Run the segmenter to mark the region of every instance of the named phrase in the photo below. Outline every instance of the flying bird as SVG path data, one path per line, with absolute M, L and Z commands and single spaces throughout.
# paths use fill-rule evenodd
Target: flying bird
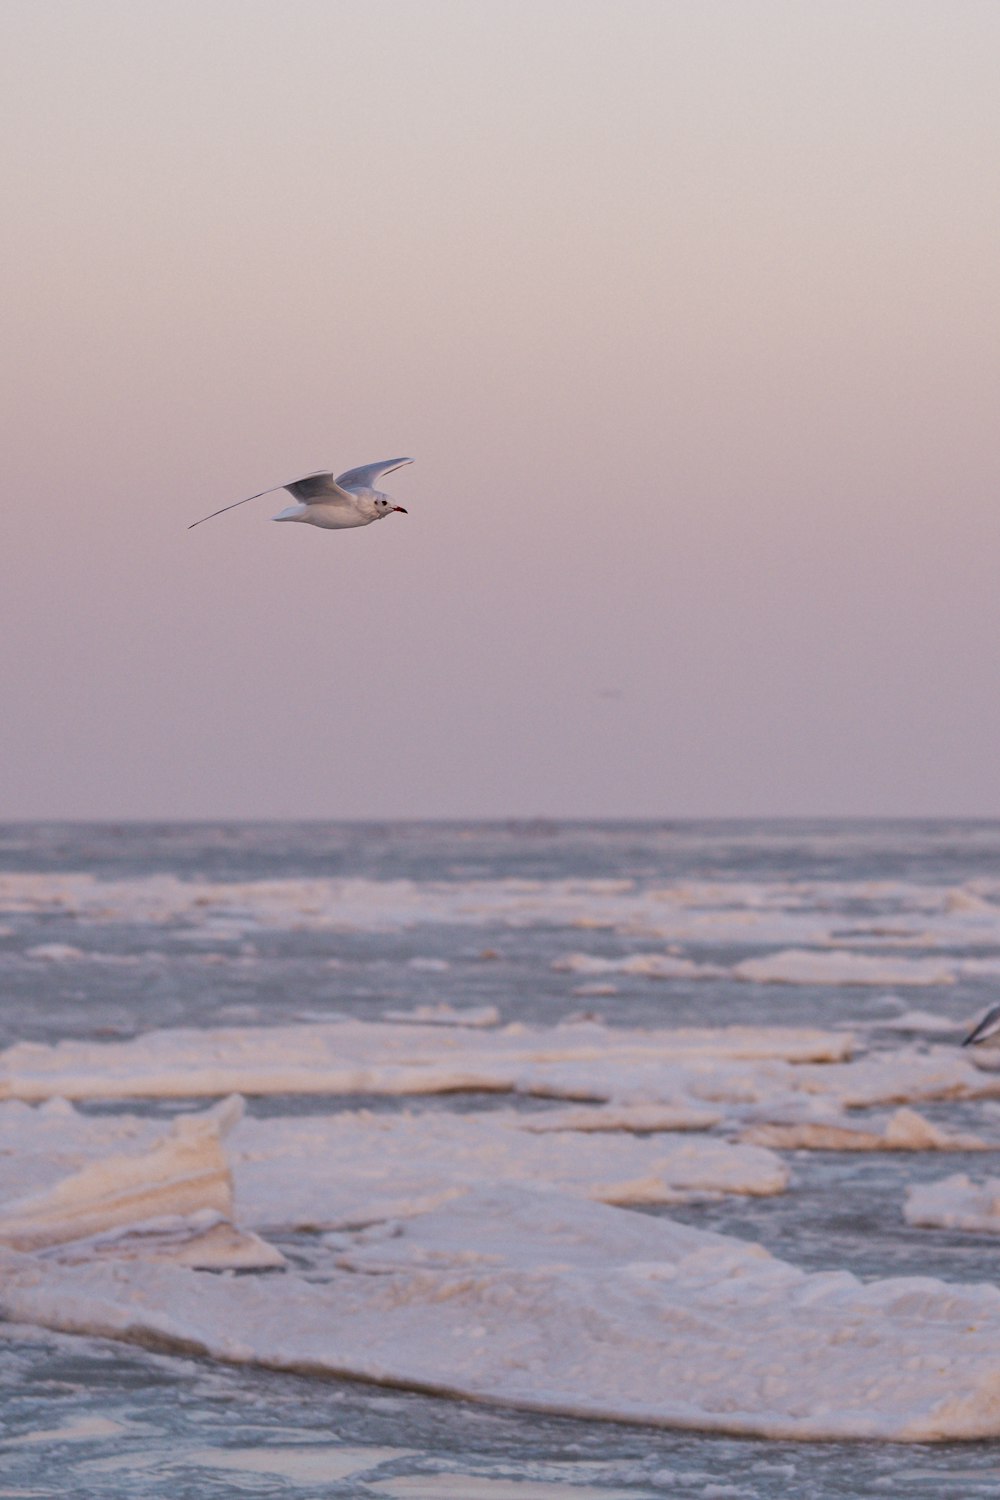
M 188 529 L 249 501 L 283 489 L 292 494 L 296 503 L 287 507 L 271 519 L 278 521 L 300 521 L 327 529 L 342 529 L 364 526 L 393 512 L 409 513 L 390 497 L 374 488 L 376 481 L 383 475 L 413 462 L 411 458 L 396 458 L 348 470 L 335 477 L 331 472 L 318 471 L 281 486 L 276 486 L 225 507 L 191 524 Z

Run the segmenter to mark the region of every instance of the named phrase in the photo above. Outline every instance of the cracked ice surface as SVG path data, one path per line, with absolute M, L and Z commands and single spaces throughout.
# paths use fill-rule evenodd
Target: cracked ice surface
M 221 1360 L 351 1376 L 556 1413 L 785 1438 L 870 1437 L 912 1440 L 1000 1435 L 1000 1292 L 922 1277 L 863 1283 L 846 1272 L 803 1272 L 750 1243 L 626 1211 L 620 1203 L 666 1203 L 701 1194 L 782 1192 L 788 1171 L 774 1152 L 712 1136 L 593 1133 L 594 1115 L 641 1130 L 774 1116 L 783 1100 L 792 1122 L 842 1129 L 844 1106 L 899 1097 L 937 1097 L 994 1090 L 997 1082 L 944 1049 L 888 1051 L 854 1059 L 845 1036 L 768 1027 L 641 1031 L 583 1025 L 475 1031 L 341 1022 L 325 1026 L 152 1034 L 129 1043 L 77 1043 L 8 1049 L 9 1085 L 35 1092 L 210 1093 L 235 1080 L 287 1088 L 289 1077 L 380 1081 L 390 1093 L 429 1075 L 439 1088 L 474 1075 L 482 1087 L 552 1086 L 552 1069 L 612 1103 L 589 1110 L 382 1113 L 360 1109 L 296 1118 L 241 1119 L 238 1101 L 182 1116 L 169 1128 L 152 1118 L 84 1115 L 60 1100 L 34 1107 L 12 1098 L 0 1110 L 2 1302 L 6 1317 L 65 1331 L 182 1345 Z M 942 1133 L 909 1111 L 881 1130 L 885 1148 L 942 1149 Z M 197 1267 L 270 1267 L 233 1281 Z M 613 1102 L 628 1078 L 632 1103 Z M 307 1252 L 293 1237 L 309 1228 Z

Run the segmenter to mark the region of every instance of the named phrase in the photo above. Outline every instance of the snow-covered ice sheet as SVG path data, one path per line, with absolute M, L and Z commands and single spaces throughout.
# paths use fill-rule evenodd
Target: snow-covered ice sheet
M 770 954 L 746 959 L 729 966 L 696 961 L 670 953 L 640 952 L 613 959 L 574 951 L 553 961 L 553 969 L 585 976 L 628 975 L 660 980 L 707 980 L 727 977 L 746 982 L 768 984 L 885 987 L 928 987 L 953 984 L 968 964 L 950 957 L 911 957 L 820 947 L 809 949 L 784 949 Z M 975 972 L 981 973 L 983 961 L 975 961 Z
M 591 1022 L 537 1028 L 515 1023 L 493 1032 L 448 1026 L 344 1020 L 326 1024 L 151 1032 L 127 1042 L 62 1041 L 54 1045 L 19 1043 L 0 1053 L 0 1098 L 43 1099 L 58 1095 L 65 1098 L 140 1097 L 293 1093 L 430 1093 L 469 1089 L 551 1093 L 545 1079 L 553 1065 L 568 1070 L 569 1080 L 557 1089 L 573 1097 L 613 1097 L 616 1079 L 656 1060 L 663 1069 L 747 1059 L 831 1062 L 849 1057 L 854 1043 L 850 1034 L 801 1028 L 743 1026 L 644 1030 L 607 1027 Z
M 805 1098 L 825 1099 L 831 1108 L 846 1109 L 945 1099 L 974 1099 L 1000 1096 L 1000 1076 L 976 1066 L 952 1047 L 902 1048 L 832 1063 L 813 1064 L 763 1056 L 743 1058 L 693 1053 L 662 1061 L 620 1061 L 613 1057 L 588 1062 L 578 1059 L 534 1064 L 520 1076 L 518 1090 L 548 1097 L 613 1102 L 617 1105 L 668 1104 L 679 1106 L 710 1104 L 733 1116 L 756 1102 L 774 1110 L 784 1109 Z
M 785 1190 L 788 1167 L 770 1151 L 713 1138 L 640 1138 L 616 1132 L 593 1137 L 572 1128 L 540 1132 L 533 1128 L 538 1117 L 499 1109 L 483 1113 L 342 1111 L 335 1114 L 237 1121 L 239 1099 L 207 1111 L 183 1116 L 172 1125 L 120 1116 L 88 1117 L 62 1110 L 54 1132 L 51 1111 L 14 1104 L 0 1108 L 0 1149 L 16 1135 L 20 1145 L 0 1155 L 0 1242 L 24 1249 L 83 1239 L 147 1221 L 211 1211 L 255 1228 L 335 1227 L 417 1212 L 488 1181 L 544 1185 L 610 1202 L 667 1203 L 726 1193 L 766 1196 Z M 229 1123 L 224 1152 L 219 1122 Z
M 555 959 L 551 966 L 554 971 L 571 973 L 582 976 L 599 976 L 619 974 L 657 979 L 707 979 L 720 977 L 733 971 L 723 966 L 699 962 L 668 953 L 637 953 L 617 958 L 610 958 L 578 952 L 574 952 Z M 574 992 L 601 994 L 608 992 L 604 985 Z
M 847 1117 L 789 1122 L 762 1122 L 748 1127 L 740 1137 L 742 1141 L 775 1149 L 854 1151 L 980 1151 L 1000 1148 L 969 1132 L 953 1132 L 942 1129 L 909 1107 L 901 1107 L 878 1129 L 865 1128 Z
M 950 1046 L 908 1046 L 852 1057 L 853 1038 L 847 1033 L 775 1027 L 737 1027 L 666 1029 L 609 1028 L 589 1021 L 552 1027 L 513 1025 L 495 1030 L 344 1021 L 323 1024 L 152 1032 L 128 1042 L 65 1041 L 55 1045 L 18 1044 L 0 1055 L 0 1093 L 11 1108 L 17 1100 L 50 1100 L 47 1130 L 57 1132 L 58 1095 L 69 1099 L 215 1097 L 229 1094 L 419 1095 L 474 1090 L 603 1104 L 625 1115 L 577 1113 L 573 1126 L 533 1115 L 533 1127 L 658 1130 L 723 1124 L 743 1127 L 751 1106 L 762 1106 L 752 1124 L 802 1124 L 802 1101 L 823 1101 L 827 1124 L 845 1110 L 946 1099 L 973 1099 L 1000 1096 L 1000 1077 Z M 25 1161 L 26 1141 L 10 1165 Z M 928 1131 L 922 1146 L 937 1149 Z M 71 1145 L 65 1168 L 73 1169 Z M 0 1158 L 0 1182 L 7 1169 Z
M 64 1330 L 179 1344 L 219 1358 L 316 1373 L 326 1371 L 539 1410 L 772 1437 L 932 1440 L 1000 1435 L 1000 1293 L 992 1286 L 951 1286 L 927 1277 L 886 1280 L 866 1285 L 844 1272 L 806 1274 L 745 1243 L 569 1196 L 509 1187 L 473 1193 L 424 1215 L 342 1238 L 325 1280 L 284 1274 L 230 1279 L 172 1266 L 144 1264 L 65 1266 L 6 1251 L 1 1262 L 5 1316 Z
M 845 949 L 819 950 L 789 949 L 765 956 L 745 960 L 735 965 L 732 971 L 735 978 L 756 983 L 808 985 L 918 987 L 954 984 L 959 965 L 955 961 L 941 958 L 913 958 L 853 952 Z
M 235 1097 L 204 1113 L 183 1115 L 165 1129 L 150 1122 L 82 1119 L 71 1107 L 29 1109 L 14 1103 L 2 1107 L 0 1125 L 0 1243 L 21 1250 L 43 1251 L 67 1262 L 98 1258 L 167 1260 L 196 1267 L 259 1269 L 284 1265 L 284 1256 L 257 1236 L 233 1225 L 233 1178 L 222 1140 L 242 1114 L 242 1100 Z
M 809 1064 L 783 1071 L 792 1090 L 825 1096 L 843 1107 L 860 1107 L 938 1099 L 966 1099 L 995 1097 L 1000 1091 L 1000 1080 L 985 1073 L 951 1047 L 939 1046 L 922 1049 L 909 1047 L 862 1056 L 837 1067 L 818 1068 Z
M 854 1058 L 847 1034 L 776 1027 L 643 1029 L 584 1024 L 491 1028 L 344 1022 L 150 1033 L 133 1041 L 17 1045 L 2 1055 L 7 1102 L 0 1104 L 0 1276 L 0 1307 L 8 1318 L 58 1329 L 191 1348 L 222 1360 L 352 1376 L 538 1410 L 771 1437 L 927 1439 L 1000 1435 L 1000 1291 L 921 1278 L 863 1284 L 846 1272 L 804 1273 L 754 1245 L 619 1208 L 727 1194 L 775 1194 L 787 1187 L 787 1165 L 765 1145 L 917 1150 L 970 1149 L 975 1144 L 905 1108 L 877 1123 L 848 1115 L 856 1106 L 998 1094 L 1000 1081 L 949 1047 L 904 1047 Z M 350 1110 L 255 1119 L 242 1116 L 238 1100 L 164 1121 L 114 1113 L 84 1114 L 54 1095 L 176 1097 L 219 1094 L 236 1085 L 263 1092 L 425 1092 L 464 1086 L 597 1100 L 586 1108 Z M 751 1129 L 742 1143 L 704 1132 Z M 213 1274 L 228 1265 L 250 1272 L 235 1278 Z
M 136 1260 L 162 1262 L 212 1271 L 255 1271 L 275 1269 L 286 1265 L 285 1255 L 254 1232 L 238 1227 L 227 1218 L 208 1208 L 184 1215 L 165 1215 L 134 1222 L 109 1232 L 63 1242 L 43 1252 L 46 1257 L 64 1264 L 88 1263 L 94 1260 Z
M 245 1120 L 230 1138 L 238 1216 L 256 1228 L 348 1225 L 417 1212 L 490 1181 L 545 1185 L 612 1203 L 669 1203 L 723 1192 L 765 1197 L 785 1190 L 788 1167 L 769 1150 L 702 1137 L 640 1139 L 612 1134 L 593 1137 L 574 1131 L 540 1132 L 524 1129 L 525 1117 L 506 1111 L 456 1115 L 442 1112 L 381 1114 L 364 1111 L 286 1120 Z
M 593 1133 L 622 1132 L 646 1133 L 709 1130 L 723 1121 L 723 1112 L 692 1104 L 641 1104 L 591 1105 L 578 1108 L 551 1109 L 538 1114 L 521 1117 L 520 1124 L 522 1129 L 540 1133 L 566 1131 Z
M 921 1010 L 907 1010 L 897 1015 L 851 1022 L 852 1027 L 857 1030 L 875 1030 L 920 1036 L 962 1036 L 970 1030 L 976 1017 L 970 1016 L 964 1021 L 957 1021 L 952 1018 Z
M 165 1215 L 182 1216 L 208 1210 L 229 1219 L 232 1213 L 232 1180 L 220 1133 L 230 1119 L 212 1110 L 206 1114 L 181 1116 L 148 1150 L 100 1157 L 43 1189 L 22 1197 L 5 1198 L 0 1209 L 0 1242 L 19 1249 L 35 1249 L 85 1238 Z M 22 1130 L 31 1123 L 31 1115 L 21 1117 Z

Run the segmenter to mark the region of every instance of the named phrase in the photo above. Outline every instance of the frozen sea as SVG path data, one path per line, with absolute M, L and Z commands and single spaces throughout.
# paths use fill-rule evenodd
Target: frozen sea
M 659 1218 L 761 1247 L 804 1273 L 851 1273 L 863 1286 L 889 1276 L 966 1288 L 961 1317 L 997 1282 L 1000 1222 L 967 1228 L 975 1185 L 1000 1172 L 1000 1091 L 948 1082 L 964 1028 L 1000 996 L 1000 822 L 767 822 L 509 823 L 8 825 L 0 829 L 0 1047 L 8 1091 L 0 1163 L 40 1190 L 89 1161 L 127 1118 L 136 1143 L 235 1090 L 244 1095 L 243 1178 L 257 1229 L 287 1257 L 284 1270 L 184 1271 L 238 1297 L 249 1283 L 333 1285 L 352 1255 L 353 1282 L 398 1274 L 370 1237 L 390 1188 L 407 1200 L 401 1216 L 441 1211 L 444 1239 L 412 1252 L 429 1265 L 447 1241 L 450 1195 L 496 1184 L 599 1198 L 596 1226 Z M 173 1497 L 264 1496 L 533 1500 L 668 1496 L 734 1497 L 983 1496 L 1000 1492 L 1000 1341 L 976 1411 L 996 1405 L 996 1437 L 956 1441 L 800 1441 L 623 1421 L 536 1411 L 492 1370 L 446 1394 L 448 1369 L 416 1390 L 389 1349 L 383 1384 L 285 1362 L 245 1331 L 246 1363 L 138 1321 L 102 1338 L 59 1308 L 96 1306 L 88 1269 L 66 1262 L 38 1292 L 28 1270 L 7 1271 L 24 1290 L 0 1296 L 1 1496 Z M 724 1182 L 718 1158 L 651 1168 L 649 1132 L 577 1134 L 573 1163 L 495 1147 L 559 1109 L 642 1108 L 681 1098 L 718 1112 L 698 1136 L 668 1137 L 744 1152 Z M 734 1027 L 764 1029 L 846 1038 L 882 1072 L 834 1089 L 818 1114 L 808 1114 L 839 1066 L 776 1050 L 766 1066 L 711 1055 L 666 1092 L 646 1035 Z M 327 1149 L 347 1110 L 359 1161 L 376 1131 L 366 1211 L 331 1197 L 318 1229 L 293 1207 L 294 1183 L 252 1178 L 253 1162 L 299 1133 L 303 1162 Z M 989 1149 L 815 1150 L 780 1144 L 753 1158 L 740 1133 L 758 1126 L 821 1124 L 828 1120 L 890 1139 L 895 1110 L 915 1109 L 928 1127 Z M 365 1066 L 308 1083 L 326 1027 L 360 1022 Z M 912 1193 L 964 1173 L 936 1224 L 903 1217 Z M 233 1074 L 223 1088 L 193 1081 L 194 1032 Z M 600 1409 L 602 1335 L 596 1335 L 579 1388 L 581 1411 Z M 441 1160 L 405 1163 L 406 1142 L 428 1141 Z M 788 1186 L 762 1186 L 769 1160 Z M 150 1299 L 139 1279 L 122 1296 Z

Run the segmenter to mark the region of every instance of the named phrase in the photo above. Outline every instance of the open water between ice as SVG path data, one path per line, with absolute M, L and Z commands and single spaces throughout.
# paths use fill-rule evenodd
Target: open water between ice
M 956 1051 L 966 1022 L 996 1000 L 1000 974 L 1000 823 L 534 824 L 16 826 L 0 828 L 0 1237 L 2 1429 L 0 1495 L 130 1496 L 541 1497 L 991 1495 L 1000 1491 L 1000 1180 L 1000 1079 Z M 210 1215 L 237 1224 L 242 1256 L 199 1271 L 177 1257 Z M 811 1363 L 830 1365 L 828 1383 L 798 1394 Z M 235 1091 L 246 1100 L 218 1126 L 217 1100 Z M 892 1301 L 877 1291 L 885 1277 L 913 1278 Z M 658 1365 L 656 1335 L 650 1310 L 670 1320 Z M 146 1179 L 123 1190 L 122 1153 Z M 285 1265 L 253 1264 L 254 1238 Z M 427 1318 L 444 1304 L 457 1310 L 447 1326 Z M 865 1441 L 866 1405 L 882 1438 Z M 189 1310 L 184 1286 L 208 1289 Z

